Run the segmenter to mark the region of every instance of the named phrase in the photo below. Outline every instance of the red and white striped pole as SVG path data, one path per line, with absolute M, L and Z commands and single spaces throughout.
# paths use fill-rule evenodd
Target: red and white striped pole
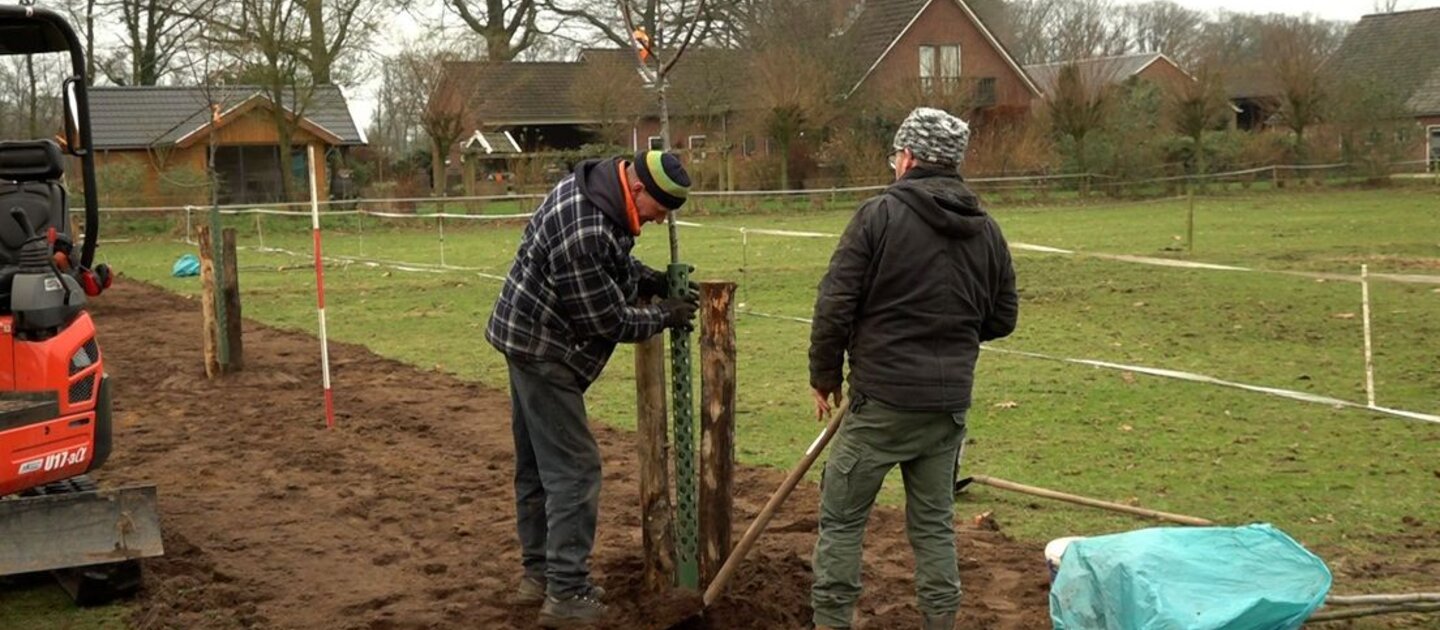
M 317 286 L 317 296 L 319 327 L 319 334 L 322 356 L 322 377 L 327 428 L 333 428 L 335 424 L 334 402 L 331 384 L 328 350 L 323 264 L 318 197 L 318 178 L 319 172 L 316 161 L 314 145 L 307 145 L 307 159 L 309 163 L 312 225 L 314 257 Z

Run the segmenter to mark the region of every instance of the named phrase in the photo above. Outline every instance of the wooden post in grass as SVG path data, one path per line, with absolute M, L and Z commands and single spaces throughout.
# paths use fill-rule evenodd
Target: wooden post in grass
M 201 303 L 202 307 L 205 373 L 208 378 L 216 378 L 222 373 L 218 343 L 219 337 L 217 314 L 217 282 L 210 227 L 202 223 L 197 228 L 197 233 L 202 289 Z
M 700 570 L 702 586 L 713 580 L 732 550 L 732 515 L 733 507 L 736 377 L 735 311 L 734 306 L 735 284 L 714 282 L 701 284 L 701 329 L 700 340 L 701 386 L 700 416 L 701 430 L 699 508 Z
M 1192 181 L 1187 187 L 1188 206 L 1187 225 L 1187 254 L 1193 254 L 1194 248 L 1195 201 L 1194 200 L 1194 182 Z
M 670 499 L 668 419 L 665 374 L 665 345 L 662 333 L 636 345 L 635 357 L 637 400 L 637 438 L 640 469 L 641 514 L 643 561 L 643 580 L 646 590 L 652 593 L 663 592 L 675 583 L 675 551 L 673 535 L 673 513 Z
M 223 289 L 226 312 L 225 323 L 228 334 L 224 337 L 229 347 L 229 362 L 224 368 L 225 373 L 235 373 L 243 370 L 243 350 L 240 293 L 238 275 L 237 236 L 235 228 L 226 228 L 222 230 L 223 270 Z
M 1373 409 L 1376 405 L 1372 344 L 1372 336 L 1368 273 L 1368 264 L 1362 264 L 1360 277 L 1362 292 L 1362 311 L 1364 342 L 1365 376 L 1365 383 L 1367 399 L 1367 405 Z
M 210 244 L 208 248 L 212 257 L 212 286 L 208 297 L 215 302 L 214 308 L 216 343 L 220 373 L 224 373 L 230 363 L 228 338 L 229 330 L 227 323 L 228 311 L 226 295 L 223 290 L 224 256 L 222 245 L 223 232 L 220 213 L 217 206 L 212 206 L 209 211 L 209 230 Z

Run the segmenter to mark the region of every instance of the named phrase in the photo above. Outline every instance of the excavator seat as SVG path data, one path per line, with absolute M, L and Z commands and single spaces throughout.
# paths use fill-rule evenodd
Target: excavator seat
M 68 207 L 65 189 L 61 184 L 64 171 L 64 160 L 59 146 L 52 140 L 0 142 L 0 313 L 9 311 L 12 280 L 17 271 L 18 253 L 21 245 L 36 234 L 45 234 L 53 227 L 58 234 L 69 235 Z M 25 214 L 35 231 L 29 233 L 14 216 L 17 209 Z

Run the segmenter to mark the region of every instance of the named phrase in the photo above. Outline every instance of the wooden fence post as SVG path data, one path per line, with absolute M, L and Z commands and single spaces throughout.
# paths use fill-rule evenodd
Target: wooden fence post
M 675 579 L 675 551 L 673 533 L 673 513 L 670 498 L 668 417 L 664 333 L 636 345 L 635 357 L 637 400 L 637 440 L 640 465 L 640 481 L 644 585 L 649 592 L 658 593 L 672 587 Z
M 202 289 L 201 297 L 203 324 L 205 373 L 208 378 L 217 378 L 222 372 L 219 353 L 219 334 L 217 318 L 217 282 L 210 226 L 201 223 L 197 228 L 197 233 Z
M 701 567 L 702 584 L 708 584 L 715 576 L 732 550 L 732 531 L 736 382 L 736 357 L 734 296 L 736 284 L 715 282 L 701 284 L 701 323 L 700 346 L 701 376 L 701 449 L 699 503 Z
M 238 275 L 237 238 L 235 228 L 225 228 L 222 232 L 223 266 L 223 290 L 225 297 L 224 303 L 226 310 L 225 322 L 228 332 L 224 339 L 229 345 L 229 364 L 223 367 L 227 373 L 241 372 L 244 366 L 241 317 L 242 313 Z

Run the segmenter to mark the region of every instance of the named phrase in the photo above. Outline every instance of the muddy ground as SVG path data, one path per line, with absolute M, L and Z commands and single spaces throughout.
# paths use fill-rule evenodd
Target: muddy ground
M 100 476 L 103 484 L 157 483 L 168 555 L 147 562 L 147 586 L 131 623 L 138 628 L 533 628 L 536 610 L 507 604 L 520 570 L 513 529 L 512 462 L 508 396 L 485 387 L 378 357 L 361 346 L 331 344 L 339 429 L 323 428 L 317 340 L 245 322 L 245 373 L 212 382 L 203 378 L 199 303 L 124 280 L 94 305 L 107 367 L 116 384 L 116 453 Z M 804 483 L 773 522 L 726 597 L 705 616 L 710 628 L 808 628 L 809 553 L 814 541 L 817 489 Z M 595 565 L 596 579 L 610 592 L 614 628 L 665 628 L 687 615 L 691 599 L 643 596 L 639 580 L 640 532 L 634 434 L 595 425 L 606 467 Z M 965 593 L 960 627 L 1011 629 L 1048 627 L 1047 591 L 1040 548 L 962 524 L 958 537 Z M 902 511 L 878 508 L 867 539 L 862 617 L 870 628 L 918 627 Z M 783 477 L 783 472 L 742 467 L 737 480 L 736 525 L 738 536 Z M 488 351 L 477 338 L 474 352 Z

